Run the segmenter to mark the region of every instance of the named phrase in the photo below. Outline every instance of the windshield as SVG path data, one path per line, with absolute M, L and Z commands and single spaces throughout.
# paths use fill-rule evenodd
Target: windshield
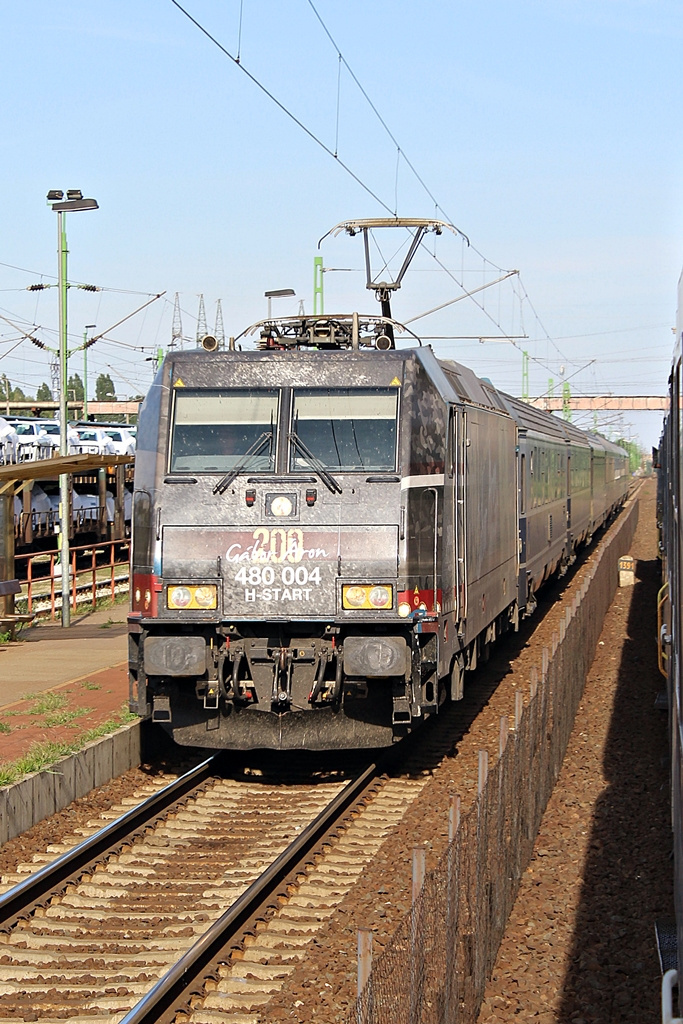
M 293 413 L 293 429 L 309 451 L 326 468 L 333 472 L 346 471 L 378 472 L 395 470 L 396 454 L 398 389 L 363 388 L 325 389 L 294 390 Z M 303 471 L 311 466 L 303 451 L 294 444 L 290 450 L 290 470 Z
M 108 437 L 117 442 L 122 442 L 122 436 L 120 432 L 107 430 L 105 433 Z
M 52 435 L 59 434 L 59 425 L 55 424 L 48 424 L 44 425 L 41 425 L 40 429 L 46 433 Z
M 34 424 L 30 423 L 14 423 L 14 429 L 18 435 L 22 435 L 35 434 Z
M 226 472 L 235 468 L 264 432 L 269 432 L 278 421 L 278 389 L 248 389 L 192 392 L 176 389 L 169 470 L 173 472 Z M 250 469 L 261 472 L 274 472 L 275 445 L 264 445 L 250 461 Z

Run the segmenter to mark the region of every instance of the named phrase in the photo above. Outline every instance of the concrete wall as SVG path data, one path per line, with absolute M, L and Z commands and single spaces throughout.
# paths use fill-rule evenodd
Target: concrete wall
M 58 761 L 50 768 L 28 776 L 16 783 L 0 788 L 0 845 L 30 828 L 35 824 L 63 809 L 76 799 L 84 796 L 93 789 L 103 785 L 141 763 L 147 723 L 138 720 L 123 726 L 115 732 L 92 742 L 79 751 Z

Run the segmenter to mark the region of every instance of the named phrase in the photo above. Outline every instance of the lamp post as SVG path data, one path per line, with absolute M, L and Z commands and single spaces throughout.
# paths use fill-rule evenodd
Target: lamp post
M 60 456 L 68 456 L 67 367 L 68 352 L 67 345 L 67 246 L 64 213 L 84 210 L 97 209 L 99 204 L 93 199 L 84 199 L 81 190 L 67 190 L 65 199 L 63 190 L 50 190 L 47 195 L 47 202 L 58 215 L 58 271 L 59 317 L 60 419 Z M 66 628 L 70 625 L 69 546 L 70 517 L 68 476 L 63 472 L 60 476 L 60 529 L 59 538 L 62 600 L 61 613 L 62 626 Z
M 87 350 L 88 346 L 87 341 L 87 334 L 88 330 L 95 329 L 96 325 L 94 323 L 89 325 L 85 325 L 84 332 L 83 352 L 84 364 L 83 393 L 83 419 L 87 421 L 88 417 L 88 402 L 87 389 L 88 385 L 87 370 Z
M 289 288 L 279 289 L 267 291 L 263 294 L 268 299 L 267 312 L 268 319 L 271 319 L 271 301 L 273 297 L 294 297 L 296 293 L 293 289 Z

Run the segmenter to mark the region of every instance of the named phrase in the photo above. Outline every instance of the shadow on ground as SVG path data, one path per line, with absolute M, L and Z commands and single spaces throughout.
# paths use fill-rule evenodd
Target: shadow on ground
M 608 788 L 596 804 L 569 966 L 557 1021 L 563 1024 L 657 1023 L 659 1016 L 659 969 L 654 936 L 654 918 L 671 915 L 671 840 L 668 795 L 667 714 L 654 708 L 656 694 L 665 687 L 657 666 L 656 639 L 656 601 L 661 569 L 657 560 L 636 562 L 636 581 L 629 614 L 627 636 L 623 645 L 613 710 L 602 763 Z

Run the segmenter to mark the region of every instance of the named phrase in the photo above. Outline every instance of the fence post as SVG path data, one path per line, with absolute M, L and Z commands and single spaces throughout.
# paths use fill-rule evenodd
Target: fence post
M 424 946 L 420 947 L 419 937 L 422 929 L 420 928 L 424 899 L 420 900 L 424 884 L 426 871 L 426 852 L 424 847 L 413 847 L 412 854 L 412 892 L 411 915 L 411 983 L 410 1000 L 411 1012 L 410 1016 L 411 1024 L 418 1024 L 421 1015 L 422 989 L 424 975 L 425 953 Z
M 456 940 L 458 918 L 457 911 L 457 895 L 454 899 L 455 879 L 455 841 L 460 825 L 461 800 L 459 795 L 451 794 L 449 802 L 448 823 L 447 891 L 445 950 L 445 995 L 444 1020 L 449 1023 L 451 1019 L 451 997 L 455 980 Z
M 532 702 L 535 699 L 538 687 L 538 672 L 536 666 L 532 666 L 530 674 L 530 697 Z
M 367 1024 L 370 1017 L 372 1003 L 371 992 L 366 988 L 370 980 L 372 968 L 372 930 L 368 928 L 359 928 L 358 935 L 357 1004 L 357 1016 L 358 1024 Z
M 523 706 L 524 698 L 523 691 L 517 690 L 515 694 L 515 732 L 518 734 L 523 714 Z
M 509 721 L 507 716 L 503 716 L 500 718 L 499 733 L 499 758 L 502 758 L 505 752 L 507 744 L 509 729 Z
M 488 752 L 485 750 L 480 750 L 478 758 L 478 796 L 481 797 L 485 790 L 488 773 Z

